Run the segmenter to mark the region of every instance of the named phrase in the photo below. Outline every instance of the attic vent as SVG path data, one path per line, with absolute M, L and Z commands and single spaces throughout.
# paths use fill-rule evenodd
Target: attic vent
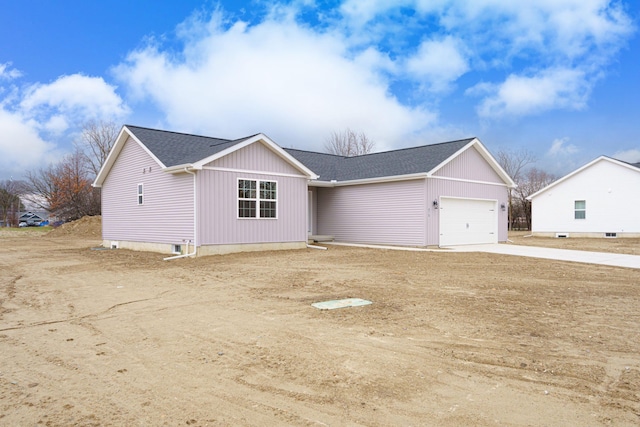
M 569 234 L 567 233 L 556 233 L 555 237 L 558 238 L 568 238 L 569 236 Z
M 617 233 L 615 232 L 606 232 L 605 235 L 606 238 L 617 238 Z

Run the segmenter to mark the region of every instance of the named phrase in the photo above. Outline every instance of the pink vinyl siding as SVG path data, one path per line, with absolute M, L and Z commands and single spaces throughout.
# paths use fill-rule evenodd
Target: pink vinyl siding
M 139 144 L 132 139 L 128 139 L 103 184 L 102 191 L 102 217 L 103 239 L 159 243 L 179 244 L 185 239 L 193 239 L 193 177 L 186 173 L 173 175 L 162 171 L 160 166 L 153 160 Z M 138 204 L 138 184 L 143 184 L 143 204 Z
M 277 154 L 259 141 L 229 154 L 206 165 L 208 167 L 231 168 L 259 172 L 267 172 L 283 174 L 303 175 L 300 171 L 290 164 Z
M 433 176 L 442 176 L 460 179 L 498 183 L 504 183 L 501 178 L 474 147 L 470 147 L 440 169 Z
M 317 189 L 317 234 L 334 236 L 336 241 L 376 244 L 388 244 L 414 246 L 425 246 L 425 179 L 417 180 Z
M 427 179 L 427 201 L 431 208 L 434 200 L 439 200 L 440 196 L 447 197 L 458 197 L 476 199 L 497 200 L 498 212 L 498 241 L 507 241 L 507 212 L 500 209 L 501 204 L 507 204 L 508 198 L 508 193 L 506 185 L 497 185 L 458 181 L 442 179 Z M 439 217 L 440 211 L 437 209 L 429 209 L 431 214 L 427 219 L 427 245 L 435 245 L 439 244 Z
M 199 245 L 226 244 L 297 242 L 307 241 L 307 179 L 301 172 L 264 145 L 259 142 L 243 148 L 207 165 L 204 170 L 198 172 L 198 211 Z M 277 218 L 238 218 L 238 179 L 275 181 L 277 185 Z M 206 169 L 207 167 L 225 169 L 221 170 Z

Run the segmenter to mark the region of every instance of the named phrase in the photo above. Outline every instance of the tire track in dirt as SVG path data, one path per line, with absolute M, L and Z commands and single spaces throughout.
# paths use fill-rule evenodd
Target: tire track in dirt
M 119 303 L 111 306 L 106 309 L 96 313 L 94 313 L 62 319 L 36 322 L 25 325 L 20 325 L 4 328 L 0 328 L 0 332 L 6 331 L 17 330 L 47 325 L 67 323 L 84 320 L 90 318 L 94 318 L 107 313 L 119 307 L 132 304 L 159 299 L 165 294 L 171 291 L 165 291 L 154 297 L 134 300 Z

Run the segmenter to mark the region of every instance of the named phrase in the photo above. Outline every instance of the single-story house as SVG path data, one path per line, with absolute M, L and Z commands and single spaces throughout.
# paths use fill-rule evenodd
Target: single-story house
M 507 189 L 516 186 L 479 140 L 474 138 L 353 157 L 348 157 L 291 149 L 283 149 L 264 134 L 231 140 L 172 132 L 127 125 L 123 127 L 93 185 L 102 189 L 103 244 L 112 247 L 201 255 L 255 250 L 301 248 L 311 239 L 321 236 L 343 242 L 415 246 L 444 246 L 505 241 L 507 237 Z
M 39 226 L 43 221 L 44 223 L 45 219 L 46 215 L 40 215 L 36 213 L 30 212 L 23 212 L 19 217 L 19 223 L 24 223 L 29 226 Z
M 640 217 L 637 212 L 640 207 L 640 163 L 628 163 L 605 156 L 601 156 L 528 197 L 532 205 L 532 234 L 537 236 L 558 237 L 640 237 Z

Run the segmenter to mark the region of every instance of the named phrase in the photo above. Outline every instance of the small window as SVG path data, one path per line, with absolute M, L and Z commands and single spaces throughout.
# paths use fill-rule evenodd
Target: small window
M 138 184 L 138 193 L 137 191 L 138 197 L 138 205 L 143 205 L 144 198 L 143 185 L 144 184 Z
M 267 181 L 243 179 L 238 179 L 238 218 L 277 218 L 277 181 Z
M 584 200 L 576 200 L 574 203 L 574 218 L 577 219 L 586 219 L 586 201 Z
M 182 252 L 182 246 L 179 244 L 174 244 L 172 248 L 172 252 L 175 254 L 181 254 Z

